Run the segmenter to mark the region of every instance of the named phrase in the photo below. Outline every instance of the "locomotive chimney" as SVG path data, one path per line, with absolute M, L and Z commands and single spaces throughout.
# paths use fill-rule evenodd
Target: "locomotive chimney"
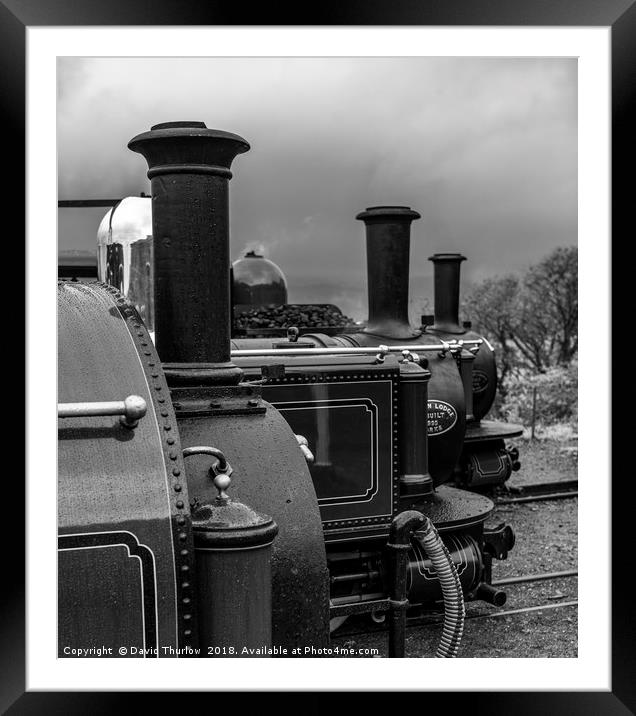
M 231 133 L 207 128 L 203 122 L 170 122 L 153 126 L 150 131 L 134 137 L 127 145 L 130 149 L 143 155 L 149 166 L 148 177 L 151 181 L 154 254 L 155 342 L 168 379 L 173 384 L 237 384 L 243 372 L 230 361 L 230 276 L 228 184 L 232 175 L 230 167 L 235 156 L 249 150 L 249 144 L 241 137 Z
M 419 332 L 412 329 L 408 316 L 409 282 L 410 228 L 412 220 L 420 219 L 420 214 L 408 207 L 398 206 L 369 207 L 355 218 L 364 221 L 366 228 L 367 254 L 368 312 L 368 324 L 364 332 L 370 334 L 396 339 L 407 339 L 418 336 Z
M 427 329 L 429 331 L 456 334 L 463 334 L 467 331 L 459 325 L 460 266 L 462 261 L 467 260 L 463 255 L 455 253 L 438 253 L 428 258 L 434 265 L 434 324 Z

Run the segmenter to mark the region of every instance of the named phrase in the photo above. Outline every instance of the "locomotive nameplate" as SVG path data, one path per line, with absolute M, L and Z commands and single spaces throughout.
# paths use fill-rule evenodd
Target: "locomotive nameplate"
M 457 421 L 457 413 L 454 407 L 450 404 L 441 400 L 428 400 L 428 435 L 432 437 L 443 434 L 453 428 Z

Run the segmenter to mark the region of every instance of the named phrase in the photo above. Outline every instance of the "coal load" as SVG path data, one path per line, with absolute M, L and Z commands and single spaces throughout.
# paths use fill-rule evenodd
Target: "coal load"
M 255 307 L 235 307 L 233 327 L 234 334 L 238 336 L 243 335 L 255 336 L 284 335 L 287 328 L 296 327 L 303 333 L 318 331 L 326 333 L 333 332 L 341 332 L 343 328 L 352 327 L 359 327 L 353 319 L 343 314 L 337 306 L 330 304 L 284 304 Z

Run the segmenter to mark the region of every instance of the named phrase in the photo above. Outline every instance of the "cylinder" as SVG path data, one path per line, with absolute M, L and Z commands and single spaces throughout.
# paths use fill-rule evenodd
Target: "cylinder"
M 230 276 L 228 187 L 233 159 L 250 148 L 248 143 L 238 135 L 207 128 L 203 122 L 171 122 L 153 126 L 150 131 L 136 136 L 127 144 L 130 149 L 143 155 L 149 166 L 148 177 L 151 181 L 154 262 L 155 343 L 169 380 L 174 384 L 194 383 L 233 384 L 240 382 L 241 371 L 230 360 Z
M 478 444 L 474 447 L 468 446 L 462 459 L 463 469 L 461 473 L 461 482 L 468 488 L 477 488 L 488 485 L 502 485 L 509 479 L 515 468 L 516 463 L 510 453 L 503 445 L 503 441 L 498 441 L 482 445 Z
M 241 503 L 229 500 L 222 502 L 217 499 L 216 504 L 200 506 L 193 512 L 193 524 L 197 581 L 199 640 L 202 657 L 234 658 L 239 657 L 268 657 L 272 655 L 272 593 L 271 570 L 272 544 L 279 529 L 270 517 L 255 512 Z
M 366 228 L 368 305 L 368 324 L 364 332 L 384 337 L 406 339 L 416 337 L 420 333 L 411 328 L 408 315 L 409 283 L 410 228 L 412 221 L 421 218 L 419 213 L 408 207 L 400 206 L 369 207 L 355 218 L 364 221 Z
M 438 253 L 428 258 L 434 265 L 434 323 L 428 330 L 436 331 L 454 334 L 465 334 L 465 330 L 459 323 L 460 273 L 461 262 L 467 259 L 463 255 L 455 253 Z
M 400 362 L 399 392 L 399 437 L 400 475 L 399 480 L 401 497 L 412 497 L 430 495 L 433 489 L 433 482 L 428 470 L 427 406 L 428 400 L 428 383 L 431 377 L 430 371 L 414 362 Z
M 417 540 L 413 540 L 411 549 L 409 552 L 407 588 L 409 601 L 414 604 L 429 603 L 438 600 L 442 597 L 441 587 L 432 562 Z M 466 534 L 455 533 L 448 535 L 444 535 L 443 540 L 455 565 L 464 594 L 469 594 L 479 583 L 483 568 L 480 549 L 474 538 Z

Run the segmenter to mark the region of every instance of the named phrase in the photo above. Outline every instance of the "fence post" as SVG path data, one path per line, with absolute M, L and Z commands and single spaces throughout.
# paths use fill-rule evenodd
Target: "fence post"
M 533 389 L 532 406 L 531 429 L 531 440 L 535 440 L 535 432 L 536 412 L 536 408 L 537 390 L 536 385 Z

